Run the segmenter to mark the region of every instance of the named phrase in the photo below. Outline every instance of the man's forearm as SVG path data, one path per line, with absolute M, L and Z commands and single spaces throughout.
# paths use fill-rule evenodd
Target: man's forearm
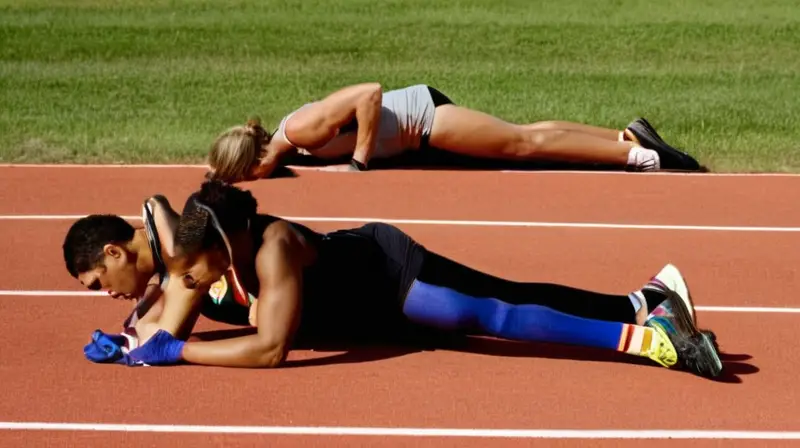
M 179 283 L 178 279 L 172 278 L 168 284 L 161 298 L 160 314 L 150 322 L 142 323 L 137 323 L 136 329 L 140 339 L 140 343 L 144 343 L 160 329 L 165 331 L 181 339 L 187 339 L 198 317 L 202 302 L 202 297 L 205 291 L 191 290 L 183 288 Z
M 182 351 L 182 359 L 186 362 L 193 364 L 226 367 L 259 368 L 272 368 L 280 366 L 285 359 L 287 352 L 279 347 L 262 343 L 260 335 L 255 334 L 229 339 L 210 341 L 189 342 L 185 344 Z
M 139 320 L 146 323 L 151 322 L 156 322 L 160 316 L 163 309 L 163 292 L 158 285 L 151 285 L 141 300 L 138 310 Z

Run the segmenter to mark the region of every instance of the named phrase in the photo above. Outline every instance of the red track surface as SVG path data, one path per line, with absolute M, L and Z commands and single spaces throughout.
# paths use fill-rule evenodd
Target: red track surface
M 0 417 L 1 421 L 218 425 L 549 429 L 800 430 L 799 393 L 792 378 L 798 366 L 794 338 L 800 314 L 741 312 L 699 312 L 700 324 L 716 331 L 725 352 L 750 355 L 729 363 L 730 377 L 724 382 L 712 382 L 686 374 L 589 351 L 493 342 L 477 343 L 466 351 L 444 350 L 410 353 L 370 350 L 347 353 L 294 352 L 290 360 L 332 359 L 297 368 L 262 371 L 187 366 L 168 368 L 132 368 L 92 365 L 79 352 L 94 328 L 116 329 L 130 305 L 101 297 L 25 297 L 0 296 L 0 336 L 2 347 Z M 800 226 L 800 177 L 741 177 L 403 171 L 399 172 L 347 173 L 303 172 L 300 178 L 249 183 L 265 212 L 290 216 L 742 226 Z M 800 307 L 796 291 L 800 233 L 641 229 L 535 228 L 402 224 L 398 225 L 430 248 L 483 270 L 519 280 L 559 282 L 609 292 L 626 292 L 639 286 L 667 262 L 676 263 L 687 276 L 697 305 Z M 198 169 L 0 168 L 0 214 L 50 215 L 104 212 L 138 216 L 143 197 L 163 192 L 178 210 L 203 178 Z M 549 440 L 315 436 L 1 431 L 0 445 L 107 446 L 110 442 L 149 446 L 351 446 L 355 444 L 391 446 L 528 446 L 533 444 L 615 446 L 642 442 L 611 440 Z M 0 220 L 0 230 L 5 236 L 0 271 L 5 274 L 3 290 L 81 290 L 63 268 L 59 246 L 71 220 Z M 321 231 L 358 223 L 305 223 Z M 690 446 L 730 446 L 729 441 L 694 441 Z M 198 333 L 226 327 L 202 321 Z

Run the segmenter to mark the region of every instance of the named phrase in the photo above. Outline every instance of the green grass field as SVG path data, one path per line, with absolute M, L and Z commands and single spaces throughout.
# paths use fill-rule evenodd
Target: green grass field
M 659 2 L 627 0 L 565 0 L 561 2 L 525 0 L 232 0 L 228 1 L 140 0 L 0 0 L 0 162 L 146 163 L 202 162 L 213 138 L 228 126 L 243 123 L 249 115 L 258 114 L 271 128 L 285 112 L 349 83 L 378 80 L 388 89 L 415 83 L 433 84 L 460 103 L 519 123 L 556 118 L 620 128 L 637 116 L 647 116 L 667 140 L 690 151 L 715 171 L 800 171 L 800 11 L 795 0 L 663 0 Z

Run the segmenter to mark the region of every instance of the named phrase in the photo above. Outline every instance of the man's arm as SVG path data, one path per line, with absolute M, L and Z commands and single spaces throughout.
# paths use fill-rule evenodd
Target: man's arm
M 143 322 L 141 321 L 136 324 L 140 345 L 144 344 L 161 329 L 180 339 L 187 339 L 199 316 L 202 303 L 202 297 L 207 290 L 195 289 L 190 289 L 184 286 L 178 277 L 172 275 L 163 294 L 161 311 L 158 318 Z
M 195 364 L 234 367 L 255 367 L 268 368 L 280 366 L 285 359 L 298 325 L 302 303 L 302 269 L 314 258 L 314 250 L 289 223 L 279 221 L 270 225 L 265 232 L 263 244 L 256 257 L 256 268 L 260 286 L 257 312 L 258 332 L 253 335 L 217 341 L 189 342 L 183 346 L 182 359 L 187 362 Z
M 163 307 L 163 292 L 159 281 L 159 276 L 155 275 L 150 281 L 144 294 L 139 300 L 129 316 L 122 326 L 127 327 L 137 325 L 141 322 L 144 324 L 157 321 Z M 137 319 L 134 321 L 134 316 Z
M 294 144 L 311 150 L 322 146 L 336 136 L 340 128 L 355 118 L 359 124 L 353 160 L 366 167 L 375 149 L 381 112 L 383 91 L 380 83 L 364 83 L 343 88 L 331 94 L 319 102 L 296 112 L 286 121 L 285 136 Z
M 149 296 L 157 306 L 154 313 L 148 313 L 146 318 L 139 320 L 136 324 L 136 330 L 141 345 L 148 341 L 160 328 L 181 339 L 187 339 L 200 314 L 203 292 L 185 287 L 181 281 L 179 273 L 168 273 L 169 277 L 166 288 L 162 291 L 159 284 L 158 291 L 151 291 L 156 296 Z M 181 216 L 171 206 L 167 198 L 162 195 L 155 195 L 148 199 L 148 203 L 152 208 L 159 240 L 161 244 L 161 255 L 168 266 L 174 254 L 174 234 Z

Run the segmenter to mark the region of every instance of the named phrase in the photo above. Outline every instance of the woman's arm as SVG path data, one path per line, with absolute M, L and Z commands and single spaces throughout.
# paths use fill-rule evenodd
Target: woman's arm
M 353 156 L 354 160 L 366 167 L 372 155 L 376 144 L 382 105 L 382 86 L 378 83 L 363 83 L 338 90 L 319 102 L 296 112 L 287 121 L 285 127 L 286 137 L 294 144 L 310 150 L 322 146 L 336 136 L 340 128 L 355 118 L 358 123 L 357 141 Z
M 264 236 L 264 242 L 256 257 L 256 268 L 260 285 L 257 312 L 257 322 L 258 330 L 256 334 L 236 338 L 214 341 L 186 342 L 182 350 L 182 359 L 188 363 L 232 367 L 276 367 L 282 364 L 288 353 L 290 344 L 298 325 L 302 303 L 302 270 L 314 255 L 314 250 L 287 222 L 279 221 L 267 227 Z

